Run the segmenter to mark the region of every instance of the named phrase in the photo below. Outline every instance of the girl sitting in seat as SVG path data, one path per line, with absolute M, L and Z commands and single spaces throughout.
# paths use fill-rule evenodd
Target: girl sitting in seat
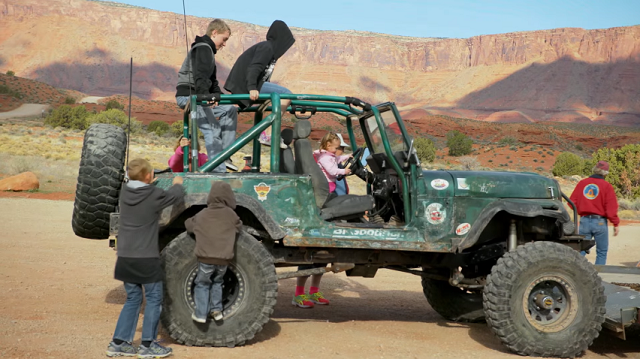
M 334 192 L 336 188 L 336 176 L 341 175 L 349 175 L 352 171 L 349 169 L 340 169 L 337 164 L 351 157 L 351 155 L 336 156 L 336 152 L 341 145 L 340 137 L 333 133 L 329 132 L 322 138 L 319 150 L 313 151 L 314 158 L 322 170 L 329 183 L 329 191 Z
M 178 140 L 175 148 L 174 153 L 169 160 L 168 163 L 169 166 L 173 172 L 184 172 L 183 157 L 183 147 L 191 144 L 191 141 L 183 136 L 181 136 Z M 201 166 L 207 162 L 208 158 L 206 154 L 200 152 L 201 148 L 200 141 L 198 141 L 198 166 Z M 189 156 L 189 168 L 191 172 L 191 159 Z

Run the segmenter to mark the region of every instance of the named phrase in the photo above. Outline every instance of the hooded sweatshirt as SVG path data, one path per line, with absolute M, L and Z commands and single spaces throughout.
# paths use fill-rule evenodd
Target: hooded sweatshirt
M 139 181 L 132 180 L 122 187 L 120 198 L 120 220 L 117 241 L 117 260 L 115 270 L 115 279 L 121 280 L 125 282 L 143 284 L 161 281 L 163 277 L 163 272 L 160 265 L 159 240 L 159 219 L 161 211 L 165 208 L 181 201 L 184 196 L 183 187 L 178 184 L 174 185 L 166 191 L 158 187 Z
M 272 23 L 266 35 L 267 40 L 254 45 L 241 54 L 230 71 L 224 86 L 228 91 L 234 94 L 247 94 L 253 90 L 260 90 L 264 82 L 268 81 L 276 61 L 287 52 L 290 47 L 294 44 L 295 40 L 288 26 L 283 21 L 277 20 Z M 245 107 L 249 105 L 249 102 L 244 102 Z
M 237 232 L 241 229 L 242 223 L 235 211 L 236 203 L 235 196 L 229 184 L 225 182 L 217 181 L 212 183 L 209 195 L 207 201 L 207 208 L 202 210 L 194 216 L 185 221 L 185 225 L 187 232 L 195 234 L 196 241 L 195 254 L 199 262 L 207 264 L 228 265 L 230 260 L 234 258 L 234 248 Z
M 217 81 L 217 68 L 215 62 L 215 55 L 217 52 L 215 45 L 209 35 L 201 36 L 197 36 L 194 42 L 178 73 L 178 80 L 176 96 L 188 96 L 191 94 L 218 94 L 222 92 Z M 193 73 L 191 70 L 191 64 L 193 64 Z

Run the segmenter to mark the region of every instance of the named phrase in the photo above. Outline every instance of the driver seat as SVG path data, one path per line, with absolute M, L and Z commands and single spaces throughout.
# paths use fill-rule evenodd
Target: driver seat
M 329 193 L 329 186 L 328 181 L 314 158 L 310 140 L 308 138 L 311 132 L 311 123 L 307 120 L 300 120 L 295 124 L 293 137 L 297 140 L 294 142 L 295 158 L 295 173 L 310 175 L 317 205 L 320 209 L 320 215 L 322 219 L 327 220 L 340 218 L 359 217 L 363 215 L 365 211 L 371 211 L 374 207 L 374 198 L 369 195 L 360 196 L 356 195 L 347 195 L 337 196 L 333 193 Z

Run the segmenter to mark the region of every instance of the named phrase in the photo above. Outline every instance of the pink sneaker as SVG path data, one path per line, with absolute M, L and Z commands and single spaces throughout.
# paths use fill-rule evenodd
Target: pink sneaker
M 292 302 L 292 304 L 298 307 L 303 308 L 311 308 L 315 307 L 313 302 L 309 300 L 309 296 L 305 294 L 301 294 L 303 295 L 294 296 Z
M 260 134 L 259 141 L 260 143 L 265 146 L 271 146 L 271 136 L 267 135 L 265 131 L 264 131 Z
M 309 301 L 313 302 L 314 304 L 321 305 L 327 305 L 331 302 L 329 300 L 325 298 L 321 292 L 315 292 L 317 293 L 309 294 Z

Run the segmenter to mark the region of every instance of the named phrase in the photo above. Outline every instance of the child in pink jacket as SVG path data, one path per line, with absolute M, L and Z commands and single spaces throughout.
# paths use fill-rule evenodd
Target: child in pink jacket
M 174 153 L 171 157 L 168 162 L 169 167 L 171 168 L 173 172 L 184 172 L 183 155 L 184 155 L 183 150 L 184 146 L 190 145 L 190 140 L 184 137 L 185 136 L 180 136 L 175 148 Z M 201 166 L 207 162 L 208 158 L 206 154 L 200 153 L 201 146 L 200 145 L 200 141 L 198 141 L 198 166 Z M 189 167 L 191 171 L 191 165 L 189 161 Z
M 322 170 L 329 183 L 329 191 L 334 192 L 336 188 L 336 176 L 341 175 L 347 175 L 351 173 L 351 169 L 340 169 L 337 164 L 347 159 L 352 156 L 350 155 L 336 156 L 335 153 L 342 143 L 336 134 L 329 132 L 321 139 L 321 145 L 319 150 L 313 151 L 314 158 Z

